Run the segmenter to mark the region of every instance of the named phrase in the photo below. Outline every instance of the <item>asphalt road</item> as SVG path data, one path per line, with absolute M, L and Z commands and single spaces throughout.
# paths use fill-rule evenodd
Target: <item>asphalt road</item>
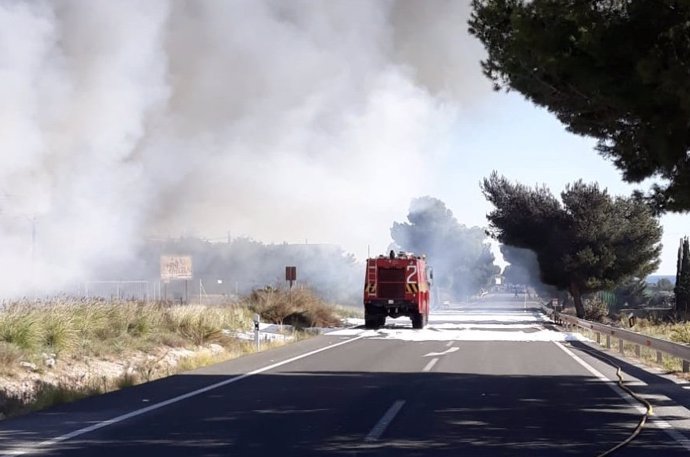
M 425 330 L 413 330 L 407 318 L 391 321 L 380 331 L 357 329 L 342 330 L 285 347 L 12 420 L 0 422 L 0 456 L 23 453 L 56 456 L 254 456 L 363 455 L 597 456 L 629 437 L 641 417 L 640 406 L 606 379 L 615 379 L 614 368 L 586 343 L 558 330 L 521 298 L 493 296 L 476 303 L 436 311 Z M 630 363 L 612 360 L 623 368 L 632 387 L 655 403 L 656 415 L 630 445 L 616 452 L 615 456 L 690 455 L 688 399 L 684 387 Z

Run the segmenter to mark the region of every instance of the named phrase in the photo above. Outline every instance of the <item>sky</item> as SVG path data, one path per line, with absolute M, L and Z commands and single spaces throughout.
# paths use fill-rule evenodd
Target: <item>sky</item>
M 468 225 L 486 225 L 485 215 L 491 211 L 491 206 L 482 198 L 478 182 L 495 170 L 512 180 L 532 186 L 546 184 L 556 196 L 570 183 L 581 179 L 587 182 L 597 182 L 614 195 L 629 195 L 634 189 L 647 189 L 650 183 L 632 184 L 623 181 L 618 169 L 596 153 L 594 140 L 568 133 L 556 118 L 545 110 L 534 106 L 516 92 L 488 94 L 482 106 L 458 119 L 454 139 L 448 144 L 448 153 L 438 165 L 437 175 L 441 179 L 427 190 L 445 201 L 460 221 Z M 665 214 L 660 220 L 663 230 L 661 262 L 657 274 L 675 275 L 679 239 L 690 232 L 690 214 Z
M 193 235 L 217 241 L 243 235 L 265 242 L 338 244 L 361 259 L 388 248 L 392 223 L 405 220 L 411 198 L 427 195 L 442 199 L 463 225 L 485 225 L 489 208 L 479 192 L 479 181 L 493 170 L 527 184 L 545 183 L 556 193 L 573 180 L 599 181 L 614 193 L 628 193 L 633 187 L 623 184 L 616 169 L 593 151 L 593 141 L 571 135 L 550 115 L 514 94 L 494 93 L 479 68 L 483 47 L 465 31 L 470 2 L 446 0 L 329 0 L 233 0 L 228 2 L 169 0 L 68 0 L 60 1 L 0 1 L 0 157 L 0 274 L 4 279 L 0 296 L 20 294 L 35 285 L 48 292 L 70 282 L 110 279 L 106 265 L 133 260 L 144 239 Z M 688 216 L 673 215 L 662 218 L 665 231 L 661 273 L 674 274 L 677 242 L 688 226 Z

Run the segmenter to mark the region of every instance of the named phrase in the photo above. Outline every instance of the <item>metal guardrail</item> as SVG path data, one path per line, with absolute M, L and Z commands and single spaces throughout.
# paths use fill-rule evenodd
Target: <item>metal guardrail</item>
M 635 344 L 635 354 L 639 357 L 643 346 L 656 351 L 656 362 L 662 364 L 662 353 L 681 359 L 683 372 L 690 372 L 690 346 L 644 335 L 623 329 L 581 319 L 574 316 L 561 313 L 555 310 L 542 305 L 542 310 L 548 315 L 557 323 L 562 325 L 567 329 L 574 327 L 578 327 L 592 331 L 596 334 L 597 343 L 601 344 L 601 337 L 605 336 L 605 346 L 610 349 L 612 339 L 618 339 L 618 351 L 624 355 L 624 342 L 629 342 Z

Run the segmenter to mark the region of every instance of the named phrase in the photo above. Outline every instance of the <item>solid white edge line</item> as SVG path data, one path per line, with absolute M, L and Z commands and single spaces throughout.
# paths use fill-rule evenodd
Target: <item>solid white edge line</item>
M 376 424 L 365 438 L 365 441 L 374 441 L 378 440 L 402 408 L 406 401 L 404 400 L 396 400 L 393 404 L 386 412 Z
M 429 372 L 439 360 L 438 358 L 433 358 L 435 359 L 430 360 L 427 364 L 422 370 L 424 372 Z
M 337 343 L 279 362 L 272 364 L 232 378 L 169 399 L 95 424 L 33 445 L 27 446 L 4 453 L 0 455 L 23 455 L 36 450 L 42 448 L 94 431 L 161 408 L 201 394 L 236 382 L 281 366 L 348 343 L 364 338 L 363 335 Z
M 621 397 L 631 404 L 634 408 L 643 413 L 647 410 L 643 407 L 627 393 L 618 387 L 616 383 L 612 381 L 567 348 L 558 342 L 553 342 L 562 350 L 601 381 L 605 383 Z M 658 428 L 663 430 L 686 450 L 690 451 L 690 440 L 680 432 L 674 429 L 670 423 L 653 415 L 648 417 L 648 420 L 652 421 Z

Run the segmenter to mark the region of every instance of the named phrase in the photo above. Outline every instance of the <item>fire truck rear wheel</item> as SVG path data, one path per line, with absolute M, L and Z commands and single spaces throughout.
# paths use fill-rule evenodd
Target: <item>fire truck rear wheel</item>
M 411 315 L 412 327 L 415 329 L 422 329 L 424 326 L 424 316 L 422 313 L 416 312 Z
M 369 315 L 365 315 L 365 328 L 370 329 L 376 329 L 382 326 L 385 322 L 385 316 Z

